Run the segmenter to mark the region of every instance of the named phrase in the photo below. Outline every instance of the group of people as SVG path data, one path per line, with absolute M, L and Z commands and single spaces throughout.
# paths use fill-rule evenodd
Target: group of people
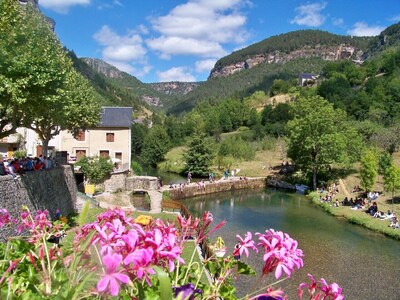
M 15 178 L 19 176 L 19 175 L 23 175 L 27 172 L 44 170 L 45 169 L 50 169 L 54 167 L 54 161 L 51 157 L 41 156 L 33 158 L 28 157 L 21 159 L 14 158 L 9 160 L 5 160 L 4 158 L 0 158 L 0 176 L 9 175 L 13 176 Z

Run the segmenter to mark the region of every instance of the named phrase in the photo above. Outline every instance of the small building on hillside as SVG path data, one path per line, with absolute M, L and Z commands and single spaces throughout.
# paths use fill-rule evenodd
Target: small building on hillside
M 70 161 L 78 160 L 83 156 L 108 156 L 115 164 L 115 169 L 120 171 L 129 169 L 131 164 L 131 136 L 132 114 L 132 107 L 103 107 L 100 116 L 101 118 L 98 126 L 81 131 L 78 135 L 74 136 L 69 131 L 62 131 L 60 134 L 60 151 L 67 151 L 69 156 Z
M 315 84 L 318 77 L 319 76 L 309 73 L 302 73 L 300 74 L 299 75 L 299 85 L 303 87 L 308 86 Z

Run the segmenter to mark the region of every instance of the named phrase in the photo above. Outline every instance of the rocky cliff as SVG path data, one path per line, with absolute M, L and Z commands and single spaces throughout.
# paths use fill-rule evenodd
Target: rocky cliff
M 99 73 L 109 78 L 122 78 L 123 76 L 122 72 L 120 70 L 113 66 L 107 63 L 102 60 L 93 58 L 82 58 L 83 61 L 87 64 L 93 69 Z
M 244 60 L 223 66 L 217 66 L 212 69 L 209 78 L 228 76 L 240 71 L 253 68 L 253 67 L 262 63 L 268 64 L 281 63 L 285 63 L 298 58 L 308 58 L 317 57 L 329 61 L 344 59 L 362 60 L 361 59 L 363 55 L 363 51 L 353 46 L 344 44 L 342 44 L 335 46 L 323 46 L 319 45 L 311 46 L 307 46 L 287 53 L 277 50 L 266 53 L 254 55 Z
M 162 82 L 158 83 L 151 83 L 150 86 L 156 90 L 160 92 L 164 93 L 168 95 L 185 95 L 193 90 L 198 87 L 201 83 L 197 82 Z

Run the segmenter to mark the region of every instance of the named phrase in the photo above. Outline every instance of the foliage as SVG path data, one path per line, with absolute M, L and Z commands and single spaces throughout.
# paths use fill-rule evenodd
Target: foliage
M 255 151 L 252 145 L 247 141 L 243 140 L 243 138 L 239 136 L 230 136 L 225 138 L 220 145 L 218 153 L 219 156 L 230 156 L 238 160 L 249 160 L 253 159 L 255 155 Z
M 190 172 L 194 175 L 201 176 L 207 176 L 209 172 L 211 164 L 214 156 L 213 149 L 210 143 L 206 138 L 205 133 L 199 127 L 192 136 L 190 142 L 189 142 L 187 151 L 184 155 L 184 159 L 186 164 L 185 169 L 186 172 Z
M 361 168 L 360 170 L 361 184 L 367 192 L 372 190 L 377 178 L 378 172 L 379 163 L 378 156 L 378 152 L 374 149 L 369 149 L 365 151 L 365 152 L 361 157 Z
M 393 198 L 395 193 L 399 191 L 400 189 L 400 168 L 394 165 L 395 164 L 390 164 L 384 172 L 384 186 L 385 190 L 392 193 L 392 209 L 393 211 L 393 207 L 394 199 Z
M 136 161 L 132 161 L 131 165 L 131 169 L 132 169 L 135 175 L 141 175 L 143 172 L 142 166 Z
M 291 108 L 294 118 L 288 122 L 286 127 L 287 133 L 287 141 L 288 147 L 287 154 L 302 171 L 312 173 L 312 180 L 314 189 L 316 188 L 318 173 L 325 170 L 329 169 L 331 164 L 348 162 L 356 160 L 358 152 L 361 146 L 361 141 L 354 129 L 350 128 L 346 122 L 346 114 L 342 111 L 338 109 L 334 109 L 332 104 L 318 96 L 314 96 L 306 98 L 301 97 L 292 104 Z
M 24 150 L 18 150 L 13 152 L 13 157 L 18 159 L 22 159 L 27 157 L 27 152 Z
M 49 140 L 61 130 L 67 129 L 74 132 L 80 129 L 97 124 L 99 119 L 99 106 L 95 99 L 87 81 L 73 69 L 72 63 L 51 29 L 49 23 L 36 7 L 30 4 L 21 5 L 16 1 L 5 0 L 0 3 L 0 9 L 2 24 L 0 34 L 0 54 L 2 58 L 0 94 L 6 101 L 0 106 L 0 111 L 6 111 L 13 108 L 16 112 L 11 115 L 5 115 L 3 120 L 8 120 L 15 128 L 21 121 L 24 126 L 33 129 L 43 142 L 43 153 L 47 156 L 47 148 Z
M 143 163 L 152 166 L 156 166 L 160 162 L 164 160 L 164 157 L 170 147 L 169 139 L 167 134 L 164 128 L 158 125 L 153 127 L 149 130 L 148 135 L 144 139 L 142 149 L 141 160 L 142 158 Z
M 81 166 L 81 170 L 85 175 L 89 182 L 93 184 L 97 184 L 102 183 L 106 176 L 112 171 L 114 166 L 109 157 L 97 157 L 99 156 L 92 157 L 88 157 L 84 156 L 74 165 Z
M 147 134 L 149 130 L 146 125 L 142 124 L 136 124 L 136 123 L 131 126 L 131 149 L 132 155 L 133 157 L 137 157 L 141 155 L 143 145 L 145 137 Z

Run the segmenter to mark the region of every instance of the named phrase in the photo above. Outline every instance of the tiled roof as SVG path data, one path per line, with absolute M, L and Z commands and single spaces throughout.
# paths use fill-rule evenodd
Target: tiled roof
M 132 111 L 133 111 L 132 107 L 103 107 L 100 114 L 101 118 L 100 125 L 99 123 L 98 127 L 129 127 L 130 129 L 132 122 Z

